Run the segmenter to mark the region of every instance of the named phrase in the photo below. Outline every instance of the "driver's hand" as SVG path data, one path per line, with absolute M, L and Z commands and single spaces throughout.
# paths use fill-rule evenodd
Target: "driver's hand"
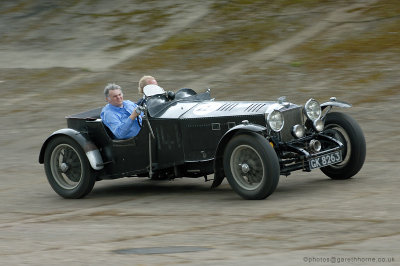
M 143 106 L 137 106 L 135 110 L 135 112 L 139 115 L 143 112 L 144 112 L 146 108 Z

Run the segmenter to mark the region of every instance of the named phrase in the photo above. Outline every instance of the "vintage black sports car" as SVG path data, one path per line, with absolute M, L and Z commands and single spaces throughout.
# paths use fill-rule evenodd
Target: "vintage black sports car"
M 319 168 L 326 175 L 333 179 L 347 179 L 357 174 L 363 166 L 366 154 L 365 138 L 361 129 L 355 120 L 345 113 L 330 112 L 333 107 L 347 108 L 352 105 L 332 98 L 321 105 L 314 99 L 309 99 L 303 107 L 289 102 L 283 97 L 275 101 L 215 101 L 211 98 L 209 90 L 198 94 L 190 89 L 182 89 L 176 92 L 166 92 L 157 86 L 147 86 L 144 91 L 146 98 L 144 102 L 146 110 L 141 131 L 136 137 L 124 140 L 116 140 L 100 118 L 101 108 L 66 117 L 68 127 L 54 132 L 44 143 L 39 154 L 39 162 L 44 165 L 48 181 L 54 190 L 64 198 L 81 198 L 90 193 L 96 181 L 126 177 L 146 177 L 154 179 L 172 179 L 182 177 L 204 177 L 207 182 L 207 176 L 214 173 L 212 187 L 218 187 L 226 176 L 231 188 L 245 199 L 264 199 L 275 191 L 280 175 L 287 175 L 296 170 L 310 171 Z

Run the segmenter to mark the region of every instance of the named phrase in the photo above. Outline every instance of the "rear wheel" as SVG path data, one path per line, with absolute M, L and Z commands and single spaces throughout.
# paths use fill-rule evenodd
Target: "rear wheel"
M 91 192 L 95 182 L 95 176 L 86 156 L 80 145 L 70 138 L 66 136 L 59 136 L 51 140 L 47 146 L 45 151 L 44 164 L 46 175 L 49 182 L 54 191 L 64 198 L 81 198 Z
M 362 167 L 364 163 L 366 155 L 366 147 L 365 138 L 361 129 L 357 122 L 351 117 L 345 113 L 331 112 L 333 113 L 328 113 L 325 122 L 325 127 L 324 134 L 332 137 L 344 144 L 344 149 L 342 155 L 343 161 L 339 163 L 321 168 L 321 171 L 326 175 L 333 179 L 346 179 L 350 178 L 358 173 Z
M 264 199 L 273 193 L 275 190 L 279 181 L 280 169 L 277 155 L 266 139 L 257 134 L 243 134 L 234 137 L 229 141 L 224 152 L 224 170 L 228 181 L 233 190 L 245 199 Z

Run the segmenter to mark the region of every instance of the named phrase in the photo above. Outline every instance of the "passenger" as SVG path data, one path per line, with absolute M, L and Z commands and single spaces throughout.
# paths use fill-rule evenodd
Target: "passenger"
M 139 94 L 143 95 L 143 89 L 146 85 L 155 84 L 153 85 L 158 85 L 157 80 L 152 76 L 145 75 L 139 80 L 138 89 Z M 140 105 L 144 102 L 145 98 L 144 94 L 142 98 L 138 100 L 137 104 Z
M 141 128 L 142 120 L 142 113 L 144 109 L 142 106 L 139 106 L 131 101 L 127 100 L 123 100 L 123 93 L 121 88 L 118 84 L 110 83 L 105 87 L 104 92 L 108 104 L 103 108 L 100 116 L 103 122 L 111 131 L 117 139 L 125 139 L 130 138 L 136 136 L 139 132 Z

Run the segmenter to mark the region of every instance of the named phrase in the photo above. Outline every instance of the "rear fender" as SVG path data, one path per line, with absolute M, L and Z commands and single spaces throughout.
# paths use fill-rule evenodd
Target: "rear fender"
M 81 146 L 84 151 L 91 166 L 95 170 L 99 170 L 103 169 L 103 161 L 100 153 L 97 147 L 94 143 L 87 139 L 79 132 L 70 128 L 60 129 L 60 130 L 56 131 L 48 137 L 42 146 L 40 151 L 39 158 L 39 163 L 42 164 L 44 163 L 44 156 L 46 148 L 49 142 L 54 138 L 61 135 L 65 135 L 71 138 L 77 142 Z
M 219 142 L 216 150 L 214 164 L 214 179 L 213 183 L 211 187 L 214 188 L 220 185 L 225 177 L 225 174 L 223 168 L 223 154 L 226 146 L 230 139 L 234 136 L 238 134 L 249 133 L 256 133 L 261 134 L 267 132 L 267 128 L 260 125 L 254 124 L 249 124 L 247 121 L 234 127 L 227 131 L 223 136 Z

